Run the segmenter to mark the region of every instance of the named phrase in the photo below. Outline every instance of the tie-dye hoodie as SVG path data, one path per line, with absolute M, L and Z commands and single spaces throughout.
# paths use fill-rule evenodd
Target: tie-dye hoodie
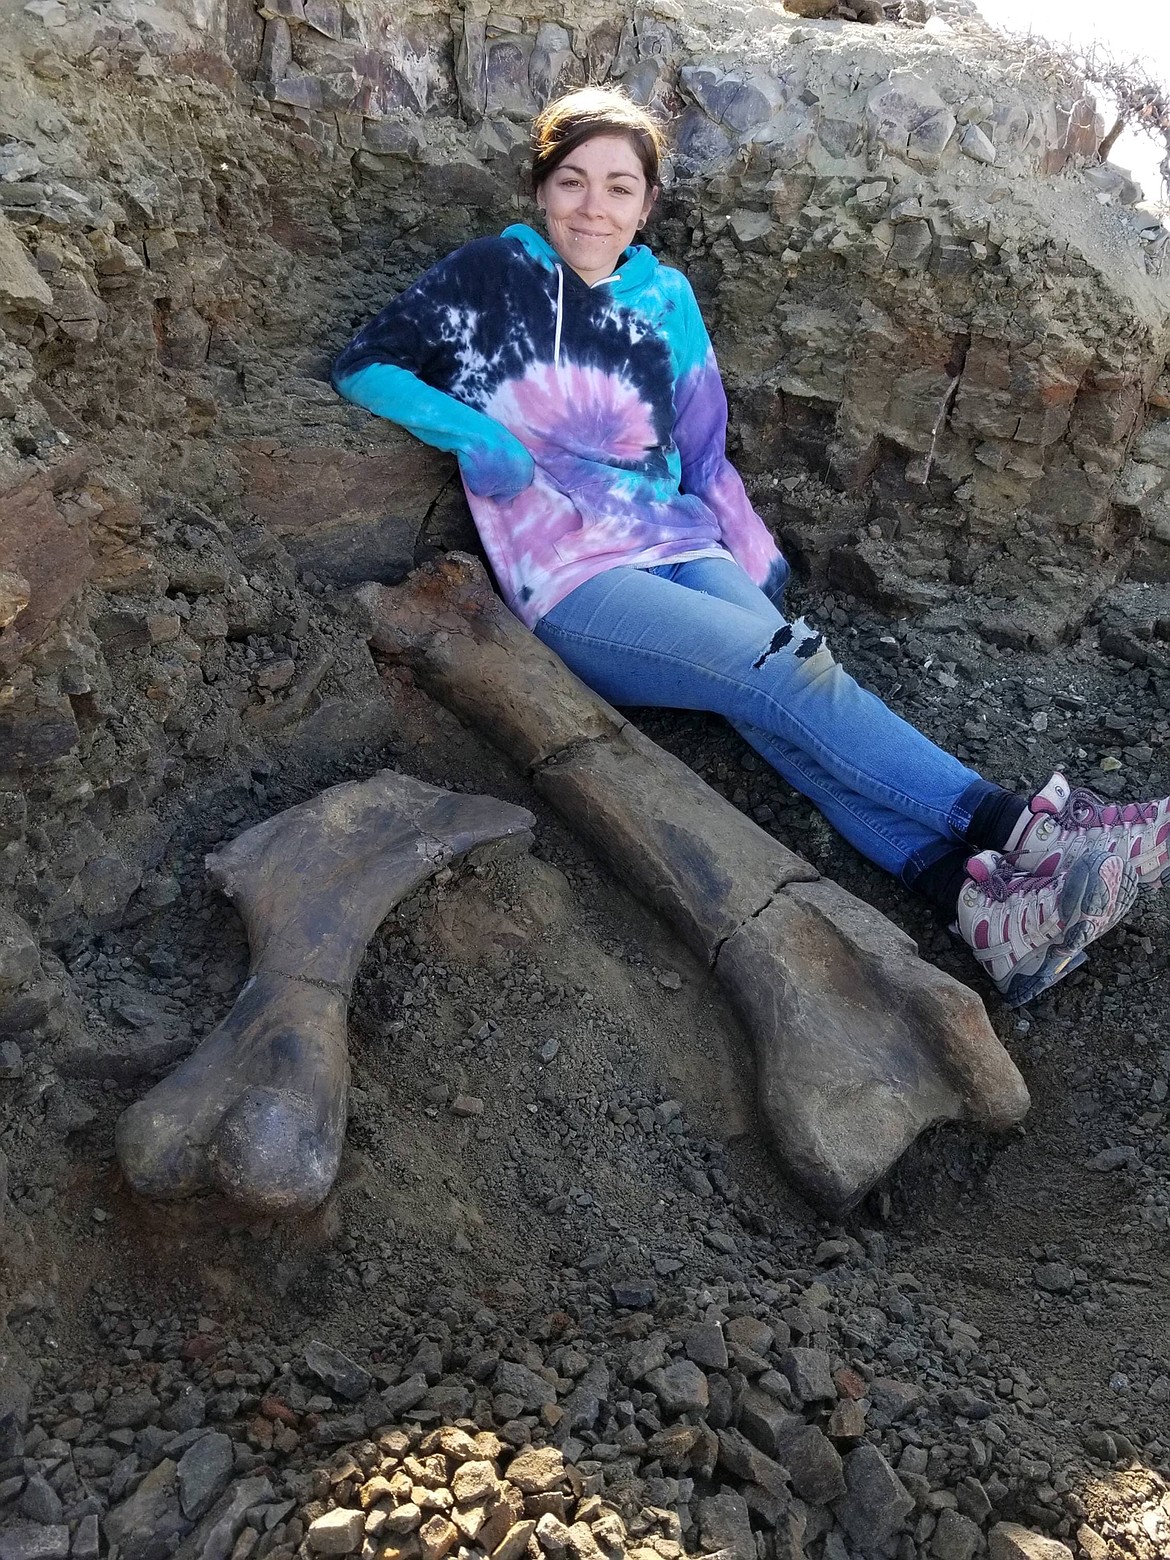
M 727 403 L 709 339 L 689 282 L 642 245 L 629 248 L 613 276 L 590 286 L 565 264 L 545 238 L 526 225 L 512 225 L 499 238 L 473 241 L 434 266 L 360 330 L 334 363 L 333 383 L 341 394 L 457 457 L 473 515 L 505 600 L 529 627 L 585 580 L 618 564 L 646 567 L 729 552 L 765 591 L 779 591 L 788 568 L 725 454 Z

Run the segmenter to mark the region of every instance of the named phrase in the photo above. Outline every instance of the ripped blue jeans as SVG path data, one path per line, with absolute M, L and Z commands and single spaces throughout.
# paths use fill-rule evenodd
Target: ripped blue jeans
M 903 721 L 841 668 L 818 633 L 800 620 L 790 623 L 731 558 L 706 558 L 648 569 L 616 566 L 579 586 L 540 620 L 534 632 L 585 682 L 611 703 L 702 710 L 722 715 L 787 782 L 813 802 L 834 827 L 870 860 L 908 883 L 963 843 L 978 803 L 999 790 Z

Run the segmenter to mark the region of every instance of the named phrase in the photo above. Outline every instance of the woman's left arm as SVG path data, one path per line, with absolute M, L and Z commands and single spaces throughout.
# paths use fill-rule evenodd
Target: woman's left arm
M 726 455 L 727 400 L 708 332 L 689 284 L 684 281 L 686 317 L 684 359 L 675 390 L 676 415 L 673 433 L 682 461 L 682 491 L 700 496 L 717 518 L 724 544 L 749 577 L 775 600 L 782 594 L 790 569 L 767 526 L 753 508 L 740 476 Z

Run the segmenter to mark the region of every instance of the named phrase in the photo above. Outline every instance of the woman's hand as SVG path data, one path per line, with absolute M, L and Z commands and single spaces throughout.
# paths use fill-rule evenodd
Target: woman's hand
M 533 482 L 535 467 L 531 454 L 519 440 L 505 431 L 505 437 L 498 443 L 480 445 L 459 453 L 458 460 L 462 476 L 469 490 L 477 496 L 506 501 L 514 498 Z

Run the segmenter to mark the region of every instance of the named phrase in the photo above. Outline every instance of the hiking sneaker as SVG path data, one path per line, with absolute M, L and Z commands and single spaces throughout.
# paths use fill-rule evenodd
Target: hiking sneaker
M 1121 856 L 1097 847 L 1085 851 L 1066 866 L 1046 875 L 1020 871 L 1013 861 L 989 849 L 974 856 L 967 863 L 967 876 L 958 899 L 958 931 L 1010 1007 L 1030 1002 L 1085 961 L 1084 947 L 1111 929 L 1130 909 L 1139 889 L 1134 871 Z
M 1170 884 L 1170 798 L 1144 803 L 1113 804 L 1088 789 L 1071 788 L 1065 776 L 1058 771 L 1032 801 L 1004 850 L 1020 870 L 1047 876 L 1059 871 L 1087 849 L 1105 849 L 1128 860 L 1141 886 L 1152 890 Z

